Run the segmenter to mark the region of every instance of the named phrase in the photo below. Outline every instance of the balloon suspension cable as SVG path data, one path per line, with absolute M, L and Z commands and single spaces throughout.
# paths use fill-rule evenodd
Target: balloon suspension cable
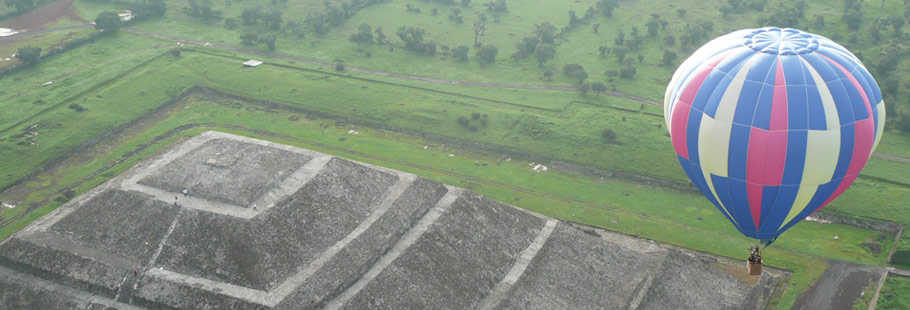
M 763 248 L 768 248 L 777 238 L 775 237 L 776 238 L 767 239 L 763 239 L 759 242 L 765 247 Z

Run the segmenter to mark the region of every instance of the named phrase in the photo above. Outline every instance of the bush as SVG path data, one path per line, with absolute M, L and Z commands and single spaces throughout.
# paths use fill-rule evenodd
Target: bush
M 602 136 L 606 142 L 611 143 L 615 142 L 617 138 L 617 134 L 612 129 L 608 128 L 605 128 L 601 133 Z
M 896 128 L 900 131 L 905 134 L 910 134 L 910 116 L 902 116 L 896 123 Z
M 897 250 L 893 255 L 891 259 L 891 264 L 903 266 L 908 267 L 910 267 L 910 250 Z
M 181 52 L 181 50 L 179 49 L 172 49 L 170 52 L 173 56 L 178 57 L 180 56 Z
M 41 57 L 41 48 L 32 46 L 19 47 L 15 57 L 21 62 L 27 66 L 30 66 L 36 64 L 40 61 Z
M 86 109 L 78 104 L 75 103 L 71 104 L 67 107 L 77 112 L 82 112 L 86 110 Z

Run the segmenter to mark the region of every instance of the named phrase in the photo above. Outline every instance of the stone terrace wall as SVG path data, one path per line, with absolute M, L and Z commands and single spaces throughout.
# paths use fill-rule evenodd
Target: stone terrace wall
M 135 309 L 606 309 L 684 309 L 763 308 L 786 273 L 769 269 L 759 278 L 743 278 L 740 262 L 728 262 L 700 253 L 547 218 L 466 191 L 401 172 L 342 159 L 306 150 L 222 133 L 206 132 L 142 163 L 72 201 L 0 243 L 0 309 Z

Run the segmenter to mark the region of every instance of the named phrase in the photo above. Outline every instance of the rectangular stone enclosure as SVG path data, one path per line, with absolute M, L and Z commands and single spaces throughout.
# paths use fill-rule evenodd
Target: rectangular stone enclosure
M 766 267 L 761 276 L 749 276 L 738 262 L 545 217 L 460 189 L 397 171 L 280 144 L 217 132 L 206 132 L 144 162 L 66 204 L 0 243 L 0 309 L 437 309 L 763 309 L 787 273 Z

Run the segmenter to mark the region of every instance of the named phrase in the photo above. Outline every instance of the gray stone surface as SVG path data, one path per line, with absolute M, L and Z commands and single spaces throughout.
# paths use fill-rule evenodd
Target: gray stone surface
M 415 181 L 411 187 L 395 202 L 396 206 L 377 221 L 363 237 L 352 242 L 336 255 L 337 259 L 331 261 L 318 271 L 294 293 L 279 304 L 277 308 L 282 309 L 299 309 L 303 304 L 307 307 L 321 307 L 356 281 L 385 253 L 392 248 L 402 235 L 410 228 L 438 201 L 449 191 L 442 184 L 421 178 Z
M 189 210 L 181 218 L 158 260 L 158 264 L 164 268 L 179 273 L 260 290 L 268 290 L 280 284 L 300 266 L 308 263 L 352 230 L 378 206 L 396 180 L 395 176 L 342 159 L 333 159 L 322 171 L 302 188 L 267 212 L 249 220 L 195 210 Z
M 569 225 L 561 225 L 555 229 L 550 238 L 508 296 L 496 309 L 593 309 L 626 308 L 633 303 L 639 286 L 654 274 L 666 255 L 666 251 L 658 246 L 645 242 L 631 244 L 618 244 L 604 241 L 599 237 L 591 235 Z
M 785 273 L 768 268 L 756 284 L 747 283 L 730 274 L 730 268 L 741 270 L 741 262 L 731 262 L 694 252 L 543 217 L 460 189 L 396 171 L 269 142 L 208 131 L 182 143 L 78 197 L 0 243 L 0 309 L 407 309 L 686 309 L 763 308 Z M 191 195 L 171 200 L 186 186 Z
M 520 252 L 528 246 L 543 226 L 544 220 L 514 208 L 471 193 L 465 193 L 411 247 L 354 297 L 344 305 L 343 309 L 428 309 L 432 308 L 461 309 L 474 308 L 506 274 L 515 262 Z
M 218 138 L 208 141 L 196 149 L 169 163 L 152 174 L 140 180 L 139 184 L 153 187 L 180 194 L 185 189 L 194 197 L 226 203 L 242 207 L 251 207 L 252 203 L 271 189 L 279 185 L 288 175 L 311 159 L 310 156 L 285 150 L 252 144 L 229 139 Z
M 61 285 L 39 278 L 16 272 L 0 266 L 0 300 L 4 303 L 0 305 L 0 309 L 35 310 L 66 309 L 136 309 L 136 307 L 116 302 L 110 299 Z
M 177 215 L 179 207 L 159 201 L 150 200 L 138 193 L 115 190 L 110 190 L 102 193 L 91 200 L 70 215 L 57 222 L 50 228 L 56 233 L 70 236 L 75 242 L 137 262 L 143 262 L 148 260 L 154 252 L 160 240 L 164 237 L 169 225 Z
M 669 249 L 666 257 L 663 261 L 641 302 L 639 309 L 671 309 L 691 309 L 764 309 L 764 304 L 771 298 L 771 291 L 763 288 L 776 286 L 780 279 L 772 277 L 767 271 L 760 280 L 758 286 L 747 283 L 717 267 L 718 262 L 711 258 L 695 256 L 690 253 L 674 249 Z M 746 269 L 743 265 L 740 270 Z

